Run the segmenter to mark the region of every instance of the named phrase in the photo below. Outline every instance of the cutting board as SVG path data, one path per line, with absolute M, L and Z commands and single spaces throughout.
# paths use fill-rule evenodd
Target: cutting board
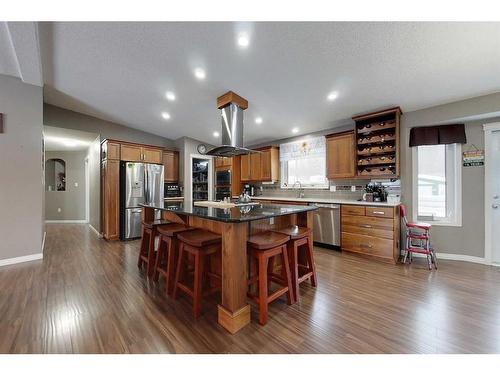
M 232 208 L 238 206 L 234 203 L 228 202 L 208 201 L 198 201 L 193 203 L 196 206 L 208 207 L 223 208 L 221 209 L 228 208 Z

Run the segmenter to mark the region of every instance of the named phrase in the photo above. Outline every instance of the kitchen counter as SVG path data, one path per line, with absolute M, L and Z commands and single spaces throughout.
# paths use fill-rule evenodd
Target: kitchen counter
M 182 215 L 194 216 L 210 220 L 229 222 L 246 222 L 287 215 L 296 214 L 317 209 L 313 206 L 302 206 L 271 204 L 266 203 L 255 205 L 241 206 L 229 208 L 221 208 L 197 206 L 193 204 L 190 200 L 182 202 L 176 201 L 167 201 L 159 205 L 145 204 L 141 206 L 151 208 L 163 211 L 170 211 Z
M 394 204 L 390 204 L 386 202 L 372 202 L 343 199 L 316 198 L 307 198 L 285 197 L 256 196 L 253 196 L 251 200 L 264 200 L 281 201 L 285 201 L 289 202 L 291 201 L 309 203 L 341 204 L 357 205 L 372 206 L 376 206 L 395 207 L 400 205 L 400 203 Z

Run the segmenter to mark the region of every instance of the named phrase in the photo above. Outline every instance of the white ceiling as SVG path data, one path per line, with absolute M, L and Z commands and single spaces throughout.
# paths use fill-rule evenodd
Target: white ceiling
M 69 129 L 48 126 L 44 126 L 43 131 L 46 151 L 78 151 L 87 150 L 90 145 L 98 136 L 98 134 L 87 132 Z
M 291 129 L 298 126 L 300 134 L 345 124 L 352 115 L 399 104 L 405 112 L 500 90 L 500 23 L 297 23 L 185 23 L 181 22 L 145 23 L 56 23 L 39 23 L 45 97 L 48 103 L 116 122 L 173 139 L 186 136 L 214 143 L 213 131 L 220 129 L 220 120 L 215 98 L 230 89 L 249 100 L 249 109 L 245 111 L 245 144 L 251 144 L 291 136 Z M 245 51 L 236 46 L 236 36 L 242 29 L 251 35 L 250 45 Z M 203 81 L 196 80 L 192 72 L 196 66 L 206 69 L 207 78 Z M 171 103 L 164 96 L 167 89 L 175 92 L 177 100 Z M 340 95 L 333 103 L 327 101 L 326 96 L 333 89 Z M 172 118 L 166 122 L 161 116 L 161 111 L 168 111 Z M 263 116 L 262 126 L 254 123 L 254 116 Z

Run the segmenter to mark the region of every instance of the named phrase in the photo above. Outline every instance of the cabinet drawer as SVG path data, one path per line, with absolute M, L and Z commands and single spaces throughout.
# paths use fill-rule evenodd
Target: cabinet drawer
M 342 215 L 359 215 L 364 216 L 365 214 L 365 208 L 364 206 L 346 205 L 342 205 L 341 207 L 341 211 Z
M 378 257 L 391 258 L 393 257 L 393 240 L 367 236 L 368 235 L 355 234 L 344 232 L 342 232 L 342 249 L 345 250 L 376 256 Z
M 347 215 L 342 217 L 342 225 L 347 225 L 367 228 L 371 228 L 387 230 L 393 231 L 393 220 L 389 218 L 388 219 L 384 218 L 365 216 L 353 216 Z
M 368 236 L 383 238 L 387 239 L 392 240 L 394 235 L 392 230 L 376 228 L 367 226 L 366 227 L 362 225 L 358 226 L 348 225 L 342 224 L 342 231 L 347 233 L 356 234 L 360 234 Z
M 391 207 L 366 207 L 366 214 L 367 216 L 380 217 L 393 218 L 394 214 L 394 209 Z

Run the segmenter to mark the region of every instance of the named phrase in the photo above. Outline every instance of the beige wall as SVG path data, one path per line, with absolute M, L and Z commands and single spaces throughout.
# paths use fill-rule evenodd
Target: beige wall
M 63 220 L 78 221 L 85 220 L 86 211 L 85 192 L 86 187 L 85 174 L 85 160 L 87 156 L 87 151 L 47 151 L 45 154 L 45 160 L 54 159 L 61 159 L 65 161 L 66 165 L 66 191 L 45 191 L 45 220 Z M 57 212 L 59 207 L 62 212 Z
M 411 219 L 412 211 L 412 153 L 409 145 L 409 130 L 413 127 L 437 124 L 452 123 L 465 123 L 468 143 L 462 146 L 465 151 L 472 143 L 480 149 L 484 149 L 484 137 L 482 124 L 499 121 L 500 107 L 500 93 L 485 96 L 452 103 L 412 112 L 405 113 L 402 118 L 401 138 L 402 200 L 408 207 Z M 432 237 L 434 245 L 438 252 L 479 257 L 484 257 L 484 167 L 462 167 L 462 227 L 433 226 Z
M 175 142 L 169 139 L 135 129 L 119 124 L 103 120 L 76 112 L 50 105 L 45 103 L 44 108 L 43 121 L 44 125 L 83 131 L 99 134 L 102 140 L 107 138 L 159 146 L 175 149 Z
M 43 229 L 43 183 L 42 166 L 43 162 L 42 151 L 42 103 L 43 99 L 42 88 L 23 83 L 20 79 L 0 75 L 0 112 L 4 114 L 4 132 L 0 134 L 0 260 L 42 253 Z
M 89 162 L 89 197 L 90 201 L 89 212 L 89 225 L 93 227 L 96 231 L 100 232 L 100 222 L 101 218 L 100 213 L 100 137 L 97 137 L 89 147 L 87 155 Z
M 100 213 L 100 142 L 106 138 L 147 144 L 159 146 L 171 149 L 177 149 L 176 142 L 169 139 L 114 123 L 93 117 L 47 104 L 44 105 L 43 121 L 44 125 L 77 130 L 99 134 L 98 139 L 92 143 L 88 151 L 90 174 L 90 201 L 89 224 L 98 231 L 101 232 Z

